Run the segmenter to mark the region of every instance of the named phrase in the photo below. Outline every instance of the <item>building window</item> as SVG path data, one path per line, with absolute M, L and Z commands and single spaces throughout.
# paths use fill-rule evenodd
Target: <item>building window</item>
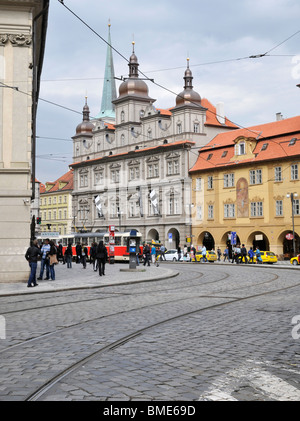
M 125 120 L 125 112 L 123 111 L 121 111 L 120 118 L 121 118 L 121 122 L 124 122 Z
M 196 191 L 201 191 L 202 189 L 202 178 L 200 177 L 198 178 L 196 178 Z
M 88 185 L 88 178 L 87 174 L 81 174 L 80 177 L 80 187 L 87 187 Z
M 194 123 L 194 133 L 199 133 L 200 132 L 200 128 L 199 123 Z
M 224 204 L 224 218 L 234 218 L 235 216 L 235 204 Z
M 259 217 L 263 216 L 263 202 L 251 202 L 251 217 Z
M 134 179 L 139 180 L 140 178 L 140 170 L 139 166 L 134 166 L 129 168 L 129 180 L 136 180 Z
M 85 221 L 87 218 L 89 210 L 88 212 L 88 206 L 86 205 L 82 205 L 81 207 L 80 205 L 79 212 L 79 216 L 81 220 Z
M 177 125 L 177 134 L 181 134 L 182 132 L 182 125 L 183 124 L 179 123 Z
M 152 130 L 150 129 L 148 129 L 147 134 L 148 136 L 148 140 L 151 140 L 152 138 Z
M 281 182 L 282 180 L 282 168 L 280 167 L 275 167 L 275 182 Z
M 201 205 L 197 205 L 197 214 L 196 212 L 197 218 L 198 220 L 202 220 L 202 207 Z
M 130 201 L 129 204 L 129 217 L 135 217 L 139 216 L 140 209 L 139 206 L 139 202 L 135 201 Z
M 118 183 L 120 180 L 120 170 L 118 169 L 116 170 L 111 170 L 111 181 L 115 183 Z
M 228 174 L 224 174 L 224 185 L 225 189 L 227 187 L 233 187 L 234 185 L 234 173 L 230 173 Z
M 212 205 L 208 205 L 208 219 L 213 219 L 214 217 L 214 206 Z
M 179 161 L 178 159 L 174 159 L 167 162 L 167 175 L 174 175 L 179 174 Z
M 276 200 L 276 216 L 283 216 L 283 201 L 281 200 Z
M 291 166 L 291 180 L 298 180 L 298 164 L 294 164 L 292 165 Z
M 207 189 L 213 189 L 213 176 L 208 176 L 207 187 Z
M 121 136 L 121 145 L 124 145 L 125 143 L 125 136 L 123 133 Z
M 96 172 L 95 173 L 95 183 L 96 185 L 101 184 L 103 184 L 103 171 L 98 171 Z
M 52 200 L 50 196 L 48 199 L 48 204 L 51 205 Z
M 159 167 L 157 163 L 155 164 L 148 164 L 147 169 L 147 174 L 148 178 L 155 178 L 159 177 Z
M 260 169 L 256 169 L 258 170 L 250 170 L 250 184 L 252 185 L 257 184 L 261 184 L 262 182 L 262 170 Z
M 172 194 L 168 199 L 168 215 L 175 215 L 179 214 L 179 202 L 178 198 L 173 195 L 175 194 Z
M 246 151 L 245 142 L 241 142 L 235 145 L 235 155 L 242 155 L 246 154 Z
M 294 199 L 293 202 L 293 207 L 294 215 L 300 215 L 300 208 L 299 203 L 300 203 L 299 199 Z

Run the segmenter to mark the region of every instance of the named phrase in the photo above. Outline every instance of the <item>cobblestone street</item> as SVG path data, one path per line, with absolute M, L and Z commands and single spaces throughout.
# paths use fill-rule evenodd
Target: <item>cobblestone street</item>
M 117 272 L 121 266 L 107 267 L 107 280 L 96 288 L 95 284 L 100 278 L 89 266 L 84 272 L 79 264 L 69 271 L 62 265 L 57 266 L 57 284 L 64 284 L 64 291 L 47 291 L 43 280 L 33 293 L 0 296 L 1 316 L 5 321 L 5 339 L 0 339 L 1 368 L 0 373 L 0 399 L 17 401 L 26 399 L 50 401 L 84 400 L 115 401 L 161 400 L 166 401 L 270 401 L 277 400 L 298 401 L 300 397 L 300 333 L 295 316 L 299 315 L 300 272 L 283 267 L 253 267 L 241 265 L 183 264 L 162 264 L 147 271 L 148 283 L 144 273 L 134 275 L 136 283 L 127 279 L 128 273 Z M 81 287 L 83 279 L 91 286 L 87 289 L 67 289 L 65 284 Z

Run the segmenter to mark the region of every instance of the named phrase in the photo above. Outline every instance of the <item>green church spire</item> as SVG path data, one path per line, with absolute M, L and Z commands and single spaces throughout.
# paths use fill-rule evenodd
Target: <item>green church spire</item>
M 115 107 L 112 102 L 117 98 L 116 90 L 116 86 L 114 76 L 115 76 L 114 71 L 113 58 L 111 44 L 111 40 L 110 29 L 111 25 L 109 21 L 108 28 L 109 26 L 108 37 L 108 42 L 106 58 L 105 73 L 103 85 L 102 99 L 101 106 L 101 110 L 95 118 L 115 118 Z

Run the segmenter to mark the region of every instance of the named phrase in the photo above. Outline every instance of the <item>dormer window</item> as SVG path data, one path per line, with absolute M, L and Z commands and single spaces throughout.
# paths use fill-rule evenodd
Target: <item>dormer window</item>
M 235 155 L 242 155 L 246 154 L 246 151 L 245 142 L 243 141 L 235 145 Z

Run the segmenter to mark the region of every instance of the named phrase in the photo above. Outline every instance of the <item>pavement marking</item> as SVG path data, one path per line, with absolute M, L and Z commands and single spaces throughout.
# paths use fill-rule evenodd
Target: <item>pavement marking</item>
M 234 392 L 238 392 L 239 388 L 247 386 L 255 389 L 258 393 L 260 392 L 269 399 L 280 401 L 300 401 L 300 390 L 278 377 L 261 368 L 255 367 L 250 363 L 254 361 L 247 361 L 245 364 L 235 369 L 229 371 L 215 380 L 210 388 L 200 396 L 199 400 L 226 401 L 234 401 L 239 400 L 232 396 Z

